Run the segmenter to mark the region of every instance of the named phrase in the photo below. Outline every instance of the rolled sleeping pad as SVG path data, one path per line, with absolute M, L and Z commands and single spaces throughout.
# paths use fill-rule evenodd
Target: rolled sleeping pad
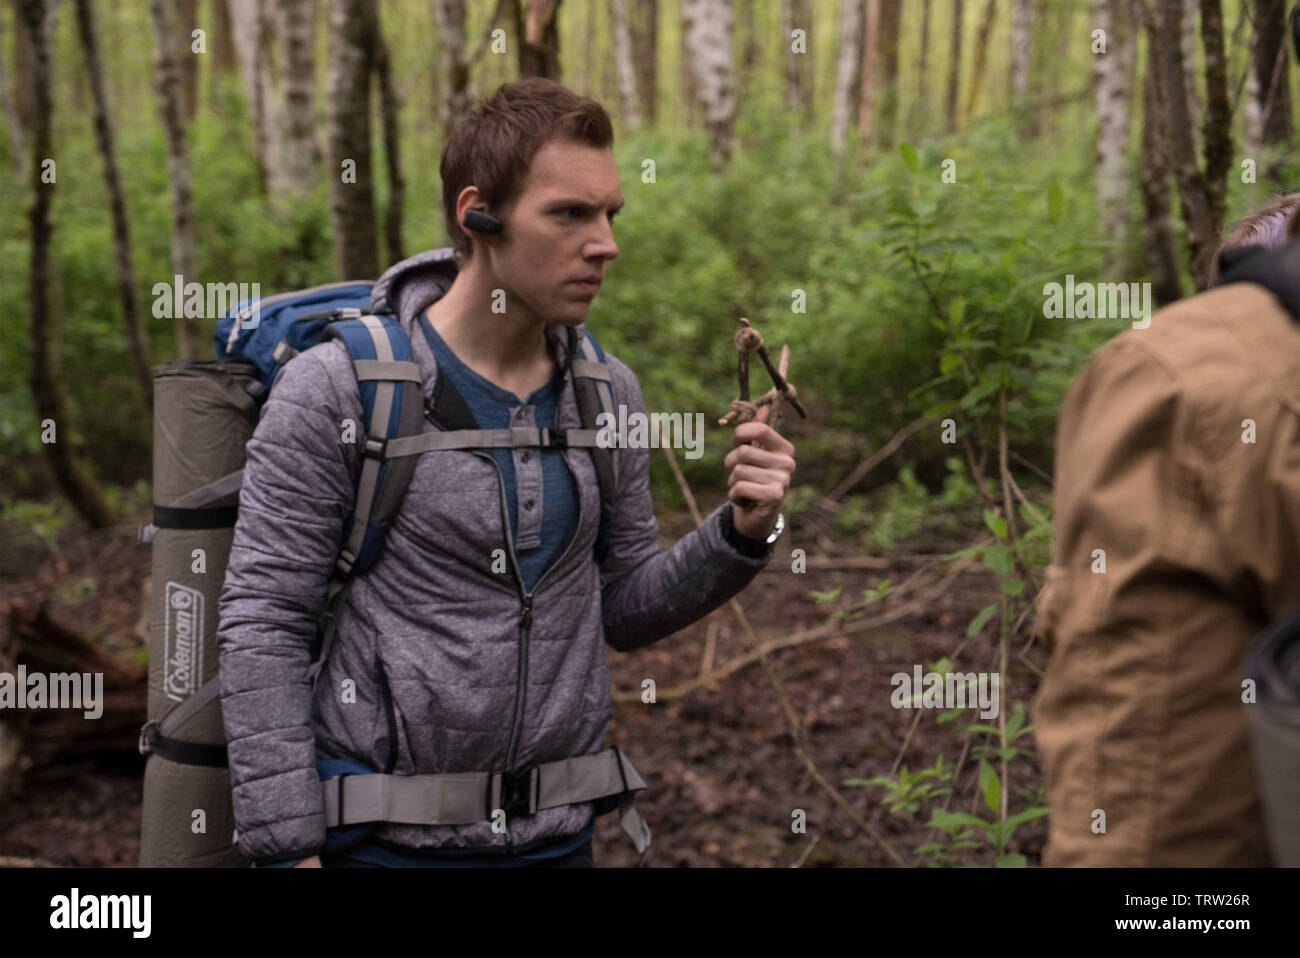
M 1300 867 L 1300 611 L 1268 630 L 1252 648 L 1247 658 L 1247 677 L 1255 681 L 1256 702 L 1246 706 L 1251 722 L 1252 745 L 1260 792 L 1275 865 L 1282 867 Z
M 199 508 L 185 507 L 182 498 L 243 468 L 246 445 L 257 423 L 258 403 L 246 388 L 257 383 L 257 368 L 247 361 L 173 361 L 155 368 L 153 468 L 154 526 L 149 637 L 148 720 L 156 722 L 219 674 L 217 645 L 218 603 L 233 538 L 237 489 Z M 148 755 L 144 774 L 140 867 L 235 867 L 248 865 L 233 843 L 235 827 L 228 767 L 173 761 L 155 751 Z M 168 733 L 172 740 L 225 747 L 219 694 Z

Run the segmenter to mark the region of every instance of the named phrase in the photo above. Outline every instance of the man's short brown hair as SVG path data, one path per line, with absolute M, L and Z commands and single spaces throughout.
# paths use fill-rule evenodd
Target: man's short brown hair
M 548 141 L 557 137 L 601 148 L 611 147 L 613 140 L 612 124 L 604 108 L 594 100 L 579 95 L 558 82 L 541 78 L 529 78 L 500 86 L 491 96 L 473 109 L 452 131 L 442 149 L 440 165 L 446 226 L 458 265 L 470 257 L 471 244 L 456 216 L 457 198 L 467 186 L 476 186 L 492 214 L 498 216 L 519 194 L 534 155 Z
M 1282 245 L 1295 234 L 1300 225 L 1300 218 L 1295 215 L 1300 208 L 1300 193 L 1290 193 L 1274 196 L 1267 205 L 1244 216 L 1237 221 L 1220 244 L 1211 260 L 1208 277 L 1208 289 L 1217 286 L 1222 278 L 1222 267 L 1219 258 L 1224 251 L 1252 245 L 1274 248 Z

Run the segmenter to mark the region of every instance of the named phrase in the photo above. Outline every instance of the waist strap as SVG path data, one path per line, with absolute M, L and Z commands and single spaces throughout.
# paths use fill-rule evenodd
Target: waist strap
M 432 775 L 346 774 L 322 782 L 326 827 L 375 822 L 422 825 L 466 825 L 490 819 L 500 810 L 509 816 L 530 816 L 543 809 L 591 801 L 596 803 L 596 815 L 618 809 L 620 823 L 642 855 L 650 844 L 650 830 L 634 807 L 635 796 L 646 784 L 617 746 L 601 752 L 557 761 L 514 772 L 449 773 Z

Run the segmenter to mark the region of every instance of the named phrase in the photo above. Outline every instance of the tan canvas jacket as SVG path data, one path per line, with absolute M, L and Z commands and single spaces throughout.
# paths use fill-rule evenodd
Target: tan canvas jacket
M 1242 673 L 1243 653 L 1259 632 L 1300 604 L 1300 328 L 1271 293 L 1256 284 L 1236 283 L 1178 303 L 1152 315 L 1149 328 L 1127 330 L 1098 351 L 1073 382 L 1058 418 L 1053 559 L 1036 622 L 1050 655 L 1046 679 L 1032 704 L 1051 815 L 1046 866 L 1254 866 L 1271 864 L 1248 737 Z

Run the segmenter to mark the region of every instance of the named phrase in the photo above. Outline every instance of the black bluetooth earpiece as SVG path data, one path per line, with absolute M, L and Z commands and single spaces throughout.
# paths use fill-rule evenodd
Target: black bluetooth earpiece
M 463 226 L 467 229 L 486 234 L 498 234 L 502 232 L 503 225 L 501 221 L 495 217 L 481 211 L 469 208 L 464 217 Z

